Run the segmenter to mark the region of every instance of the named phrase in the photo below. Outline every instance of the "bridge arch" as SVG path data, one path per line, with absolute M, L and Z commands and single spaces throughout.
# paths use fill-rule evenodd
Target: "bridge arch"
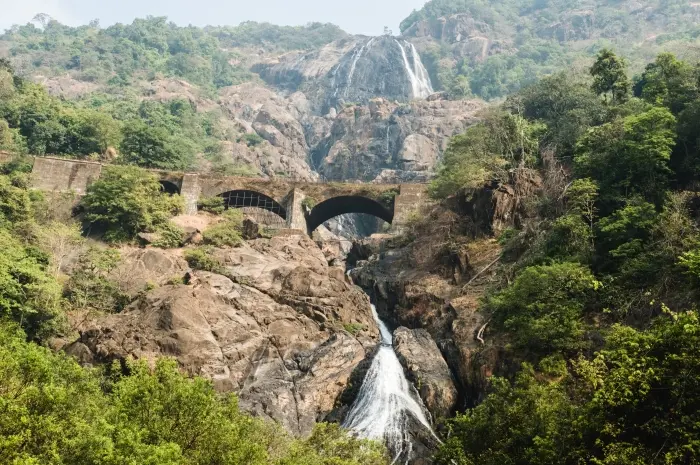
M 231 190 L 218 195 L 224 198 L 224 204 L 226 208 L 259 208 L 271 212 L 285 220 L 287 217 L 286 209 L 278 202 L 272 198 L 259 192 L 251 190 Z
M 159 181 L 161 188 L 161 192 L 171 195 L 181 194 L 181 188 L 175 183 L 171 181 L 165 180 L 161 180 Z
M 313 208 L 307 219 L 307 225 L 309 234 L 313 233 L 314 230 L 327 221 L 341 214 L 354 213 L 363 213 L 375 216 L 391 224 L 394 216 L 393 210 L 388 208 L 379 202 L 367 197 L 350 195 L 352 196 L 343 196 L 333 197 L 320 203 Z

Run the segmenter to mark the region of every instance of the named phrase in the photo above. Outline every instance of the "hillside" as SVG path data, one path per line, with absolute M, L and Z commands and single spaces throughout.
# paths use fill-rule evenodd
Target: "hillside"
M 700 8 L 697 3 L 680 0 L 663 1 L 651 0 L 632 1 L 590 0 L 581 1 L 559 0 L 511 0 L 503 1 L 431 0 L 421 10 L 412 12 L 401 24 L 401 33 L 419 47 L 437 88 L 450 88 L 455 94 L 474 95 L 488 99 L 506 96 L 543 75 L 558 70 L 587 65 L 598 50 L 605 47 L 611 48 L 629 60 L 632 73 L 639 73 L 644 65 L 662 51 L 671 51 L 686 59 L 697 58 Z

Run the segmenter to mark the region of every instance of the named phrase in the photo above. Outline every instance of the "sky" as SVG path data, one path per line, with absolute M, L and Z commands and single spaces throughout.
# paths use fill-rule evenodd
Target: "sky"
M 336 24 L 346 31 L 355 34 L 379 35 L 387 25 L 395 34 L 399 33 L 399 24 L 412 10 L 421 8 L 425 0 L 137 0 L 0 0 L 2 4 L 0 19 L 0 30 L 4 30 L 15 24 L 26 24 L 38 13 L 45 13 L 62 23 L 73 26 L 83 25 L 94 19 L 99 19 L 101 26 L 105 27 L 118 22 L 129 23 L 135 18 L 149 15 L 166 16 L 181 27 L 190 24 L 197 26 L 214 25 L 236 25 L 244 21 L 268 22 L 281 25 L 301 25 L 311 22 L 328 22 Z

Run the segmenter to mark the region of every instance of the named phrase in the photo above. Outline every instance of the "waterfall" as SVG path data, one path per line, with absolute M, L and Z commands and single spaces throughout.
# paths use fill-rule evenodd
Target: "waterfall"
M 344 94 L 347 98 L 350 89 L 358 60 L 361 58 L 365 50 L 369 49 L 372 45 L 375 39 L 373 36 L 366 44 L 362 45 L 359 49 L 354 52 L 349 72 L 346 86 Z
M 409 42 L 412 53 L 414 68 L 414 73 L 420 84 L 423 91 L 427 93 L 424 97 L 426 97 L 433 93 L 433 90 L 429 75 L 425 66 L 424 66 L 416 48 L 413 44 Z
M 405 69 L 411 83 L 412 91 L 412 96 L 415 98 L 427 98 L 433 91 L 430 79 L 417 51 L 414 45 L 408 42 L 412 52 L 413 67 L 410 63 L 405 49 L 398 40 L 395 39 L 396 44 L 398 45 L 401 51 Z
M 434 436 L 434 433 L 426 416 L 425 409 L 411 384 L 407 381 L 402 367 L 392 347 L 393 335 L 379 318 L 374 305 L 371 305 L 372 313 L 379 327 L 381 338 L 381 345 L 365 377 L 357 397 L 342 426 L 352 430 L 359 436 L 372 439 L 384 440 L 394 456 L 394 461 L 398 460 L 402 455 L 410 457 L 412 447 L 408 429 L 408 421 L 411 416 Z

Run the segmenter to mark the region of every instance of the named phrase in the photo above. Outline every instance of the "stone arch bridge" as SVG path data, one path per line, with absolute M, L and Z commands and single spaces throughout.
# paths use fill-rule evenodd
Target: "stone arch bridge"
M 372 215 L 392 224 L 394 229 L 405 224 L 411 213 L 428 200 L 424 184 L 319 183 L 299 182 L 286 179 L 264 179 L 152 170 L 159 178 L 164 190 L 169 193 L 182 195 L 185 201 L 186 214 L 196 214 L 199 201 L 205 198 L 222 196 L 228 208 L 262 208 L 279 218 L 286 228 L 311 233 L 319 226 L 333 217 L 347 213 L 363 213 Z M 103 165 L 99 163 L 48 157 L 36 157 L 31 175 L 32 187 L 40 190 L 64 192 L 69 191 L 82 195 L 90 184 L 100 177 Z

